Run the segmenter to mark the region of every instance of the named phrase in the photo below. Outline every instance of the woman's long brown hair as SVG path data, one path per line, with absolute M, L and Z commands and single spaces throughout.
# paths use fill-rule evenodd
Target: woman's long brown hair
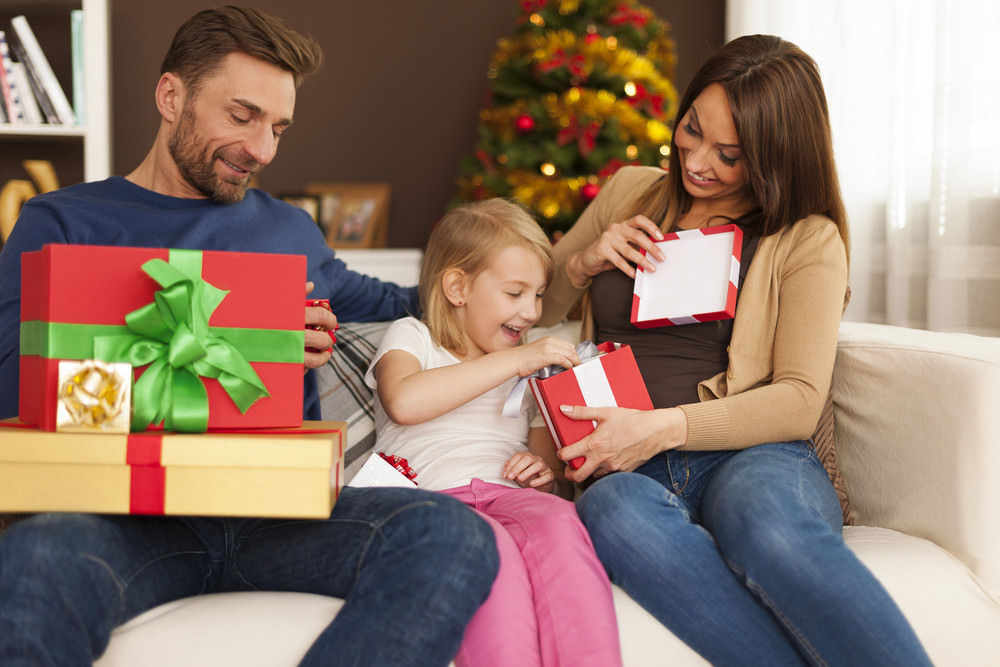
M 714 52 L 696 73 L 680 103 L 676 119 L 679 124 L 699 94 L 712 83 L 719 83 L 728 97 L 747 177 L 747 187 L 756 207 L 737 221 L 761 236 L 770 235 L 812 214 L 825 215 L 835 222 L 849 255 L 849 231 L 834 158 L 827 101 L 818 68 L 814 60 L 795 45 L 775 36 L 751 35 L 735 39 Z M 668 174 L 648 189 L 639 200 L 635 211 L 668 228 L 690 207 L 692 198 L 683 186 L 679 152 L 672 139 Z

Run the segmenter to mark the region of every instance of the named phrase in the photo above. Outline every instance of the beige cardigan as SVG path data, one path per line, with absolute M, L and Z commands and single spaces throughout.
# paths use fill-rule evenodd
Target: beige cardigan
M 699 383 L 699 403 L 680 406 L 688 418 L 688 436 L 684 448 L 694 450 L 739 449 L 763 443 L 807 439 L 813 434 L 827 398 L 833 369 L 839 324 L 843 310 L 848 271 L 845 248 L 834 222 L 823 216 L 813 215 L 760 240 L 746 275 L 736 313 L 730 347 L 728 371 Z M 571 230 L 555 244 L 556 275 L 544 295 L 543 327 L 560 321 L 587 288 L 575 288 L 566 274 L 566 259 L 595 240 L 609 224 L 625 220 L 638 197 L 665 172 L 653 167 L 627 167 L 620 170 L 602 189 Z M 590 312 L 585 312 L 585 330 L 593 331 Z

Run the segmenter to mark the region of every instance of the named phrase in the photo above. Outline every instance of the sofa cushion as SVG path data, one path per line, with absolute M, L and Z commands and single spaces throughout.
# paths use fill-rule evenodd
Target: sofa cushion
M 833 386 L 831 382 L 829 393 L 819 421 L 811 441 L 819 459 L 831 480 L 841 505 L 844 525 L 854 525 L 854 519 L 847 493 L 846 485 L 840 470 L 836 454 L 835 441 L 835 430 Z
M 363 381 L 369 364 L 389 324 L 384 322 L 341 324 L 337 332 L 337 342 L 333 347 L 331 359 L 317 371 L 317 376 L 322 415 L 325 418 L 348 422 L 348 435 L 344 461 L 345 467 L 345 480 L 349 482 L 367 459 L 375 444 L 375 428 L 373 416 L 373 393 Z

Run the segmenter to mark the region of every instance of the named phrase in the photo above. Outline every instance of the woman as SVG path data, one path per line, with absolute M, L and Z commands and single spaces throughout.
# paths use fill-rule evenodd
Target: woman
M 570 417 L 598 422 L 593 434 L 559 452 L 564 462 L 585 455 L 587 463 L 566 475 L 574 481 L 599 478 L 579 499 L 578 510 L 613 581 L 713 665 L 869 664 L 930 665 L 918 639 L 887 593 L 843 542 L 841 509 L 834 488 L 808 440 L 819 420 L 829 389 L 847 281 L 848 231 L 835 168 L 825 95 L 816 64 L 796 46 L 773 36 L 740 37 L 714 53 L 695 75 L 680 105 L 668 174 L 656 168 L 623 168 L 606 186 L 555 248 L 557 273 L 545 297 L 543 325 L 558 321 L 585 292 L 587 337 L 632 345 L 656 411 L 564 406 Z M 655 269 L 639 249 L 663 259 L 653 242 L 665 231 L 737 223 L 745 233 L 735 320 L 637 330 L 629 321 L 635 265 Z

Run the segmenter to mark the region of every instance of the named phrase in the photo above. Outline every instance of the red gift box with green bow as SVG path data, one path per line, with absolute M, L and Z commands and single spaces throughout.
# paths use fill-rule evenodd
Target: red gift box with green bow
M 44 430 L 55 430 L 59 360 L 95 360 L 131 363 L 134 370 L 132 431 L 140 431 L 152 426 L 174 431 L 200 432 L 212 428 L 294 427 L 302 424 L 304 340 L 304 312 L 302 296 L 306 279 L 306 258 L 296 255 L 52 244 L 22 255 L 19 418 Z

